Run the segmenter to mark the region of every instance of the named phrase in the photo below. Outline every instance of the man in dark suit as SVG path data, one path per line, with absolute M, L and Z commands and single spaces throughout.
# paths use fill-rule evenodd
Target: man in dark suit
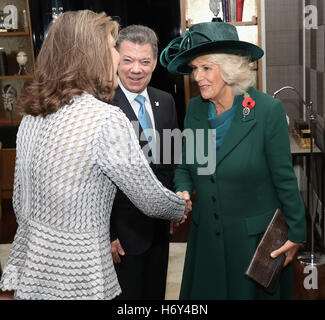
M 173 145 L 164 148 L 163 129 L 174 129 L 178 127 L 174 98 L 168 93 L 152 87 L 148 86 L 157 63 L 158 48 L 156 35 L 150 28 L 138 25 L 132 25 L 120 31 L 116 46 L 120 54 L 120 64 L 118 68 L 119 86 L 116 91 L 113 103 L 121 108 L 134 125 L 136 131 L 139 135 L 139 142 L 154 172 L 163 185 L 173 190 L 173 172 L 174 168 L 172 164 L 162 164 L 164 153 L 170 153 L 167 157 L 173 161 Z M 118 190 L 113 207 L 111 219 L 111 248 L 117 274 L 122 290 L 119 299 L 164 299 L 165 295 L 169 248 L 169 223 L 164 220 L 149 218 L 136 208 L 122 192 Z M 137 95 L 142 95 L 145 102 L 145 107 L 150 119 L 153 134 L 151 138 L 143 135 L 143 128 L 139 116 L 141 105 L 137 99 Z

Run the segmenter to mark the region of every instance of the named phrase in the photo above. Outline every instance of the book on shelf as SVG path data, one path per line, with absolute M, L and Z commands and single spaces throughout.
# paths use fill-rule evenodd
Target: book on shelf
M 236 20 L 240 22 L 241 21 L 242 21 L 243 12 L 244 4 L 244 0 L 237 0 L 237 5 Z
M 229 13 L 230 22 L 236 22 L 237 20 L 236 12 L 237 10 L 237 0 L 228 0 L 229 5 L 229 9 L 230 15 Z
M 233 22 L 242 21 L 243 8 L 244 4 L 244 0 L 222 0 L 223 22 Z
M 222 0 L 222 6 L 223 18 L 223 22 L 227 22 L 227 0 Z
M 230 17 L 231 19 L 230 14 L 230 0 L 227 0 L 226 8 L 227 10 L 227 22 L 230 22 Z

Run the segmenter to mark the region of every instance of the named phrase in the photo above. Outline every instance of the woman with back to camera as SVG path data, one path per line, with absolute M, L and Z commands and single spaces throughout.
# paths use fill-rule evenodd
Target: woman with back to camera
M 15 297 L 19 299 L 113 299 L 120 291 L 110 251 L 109 220 L 117 185 L 145 214 L 151 214 L 158 218 L 184 220 L 185 201 L 161 185 L 152 172 L 139 146 L 133 127 L 119 108 L 108 104 L 113 96 L 117 81 L 116 71 L 119 61 L 119 55 L 115 48 L 115 42 L 118 32 L 118 24 L 105 15 L 85 10 L 64 13 L 52 24 L 38 57 L 34 79 L 19 100 L 18 105 L 24 114 L 17 137 L 17 152 L 15 172 L 13 204 L 18 223 L 18 228 L 1 281 L 1 290 L 15 290 Z
M 262 57 L 264 51 L 251 43 L 239 41 L 236 27 L 225 23 L 212 22 L 193 25 L 183 38 L 174 39 L 161 54 L 161 63 L 168 68 L 169 72 L 176 74 L 192 74 L 200 90 L 201 95 L 189 101 L 183 128 L 198 133 L 200 129 L 204 131 L 204 141 L 195 140 L 194 150 L 189 143 L 184 143 L 183 160 L 176 170 L 174 179 L 176 191 L 187 195 L 196 190 L 196 199 L 193 207 L 191 227 L 188 242 L 181 289 L 180 299 L 292 299 L 291 261 L 299 248 L 299 244 L 305 240 L 306 232 L 304 206 L 298 189 L 297 180 L 293 170 L 285 111 L 281 102 L 253 88 L 255 76 L 250 67 L 250 63 Z M 288 239 L 282 247 L 272 253 L 276 257 L 283 252 L 286 256 L 280 282 L 274 294 L 269 294 L 245 275 L 246 270 L 257 246 L 277 208 L 282 208 L 289 228 Z M 206 166 L 197 160 L 190 164 L 186 157 L 189 154 L 200 154 L 200 148 L 209 153 L 209 130 L 213 130 L 214 149 L 211 151 L 215 162 L 212 170 L 201 175 L 199 170 Z

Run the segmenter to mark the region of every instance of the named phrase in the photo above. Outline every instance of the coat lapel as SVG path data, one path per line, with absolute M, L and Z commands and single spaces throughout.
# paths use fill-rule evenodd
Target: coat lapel
M 112 104 L 117 106 L 125 113 L 127 117 L 131 122 L 133 126 L 137 136 L 138 137 L 141 148 L 143 148 L 146 143 L 147 145 L 147 142 L 140 139 L 143 130 L 133 109 L 128 100 L 123 92 L 119 86 L 115 91 L 115 95 L 113 101 L 111 102 Z
M 198 125 L 198 122 L 196 128 L 209 129 L 208 117 L 209 101 L 207 100 L 202 99 L 202 104 L 196 108 L 194 110 L 193 116 L 199 123 Z
M 243 110 L 242 103 L 244 99 L 243 94 L 238 100 L 237 110 L 231 125 L 228 132 L 225 137 L 216 157 L 216 167 L 220 164 L 223 159 L 244 139 L 255 125 L 256 124 L 255 113 L 255 108 L 251 109 L 250 114 L 244 118 L 243 114 Z M 207 118 L 208 118 L 208 111 L 209 103 L 203 101 L 202 105 L 198 108 L 196 108 L 196 112 L 192 115 L 196 120 L 200 122 L 196 127 L 201 128 L 205 130 L 210 128 Z M 206 134 L 204 141 L 204 150 L 208 150 L 208 145 L 207 136 Z M 251 91 L 248 92 L 251 94 Z
M 134 112 L 132 107 L 120 87 L 118 87 L 115 92 L 115 94 L 112 104 L 118 106 L 126 115 L 130 121 L 136 121 L 138 120 L 136 115 Z
M 161 108 L 161 104 L 159 98 L 150 87 L 147 87 L 147 90 L 149 97 L 152 109 L 154 120 L 156 132 L 157 130 L 162 137 L 162 131 L 161 133 L 162 128 L 159 126 L 160 122 L 159 120 L 161 115 L 160 113 L 162 109 Z
M 255 125 L 256 124 L 255 113 L 255 108 L 251 109 L 250 114 L 244 118 L 243 114 L 243 110 L 242 103 L 244 99 L 242 95 L 238 100 L 237 110 L 232 123 L 227 134 L 226 135 L 218 153 L 216 159 L 216 168 L 224 158 L 244 139 Z

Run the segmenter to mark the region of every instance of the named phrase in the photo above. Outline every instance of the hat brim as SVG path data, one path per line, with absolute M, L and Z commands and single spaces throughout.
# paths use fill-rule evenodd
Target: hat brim
M 176 74 L 187 75 L 192 73 L 192 69 L 189 65 L 190 61 L 199 56 L 214 53 L 218 53 L 233 54 L 241 56 L 245 56 L 249 57 L 250 62 L 256 61 L 263 56 L 264 52 L 261 48 L 251 43 L 246 42 L 242 41 L 228 40 L 219 41 L 204 43 L 190 49 L 179 54 L 169 63 L 167 68 L 170 73 Z

